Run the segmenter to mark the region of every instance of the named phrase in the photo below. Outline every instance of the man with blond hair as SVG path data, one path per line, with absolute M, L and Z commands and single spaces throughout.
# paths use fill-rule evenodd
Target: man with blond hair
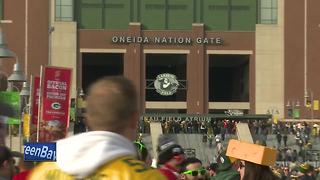
M 89 90 L 87 99 L 87 113 L 85 122 L 89 129 L 89 132 L 83 133 L 57 142 L 57 162 L 53 163 L 43 163 L 34 169 L 29 179 L 45 179 L 47 178 L 56 179 L 121 179 L 125 180 L 130 179 L 166 179 L 157 170 L 149 168 L 145 163 L 136 159 L 137 152 L 132 142 L 136 138 L 137 126 L 139 117 L 138 110 L 138 100 L 136 91 L 131 81 L 123 77 L 117 76 L 103 78 L 94 83 Z

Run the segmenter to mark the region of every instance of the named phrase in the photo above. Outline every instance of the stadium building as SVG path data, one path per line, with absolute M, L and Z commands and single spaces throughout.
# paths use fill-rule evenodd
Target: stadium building
M 40 74 L 40 65 L 64 66 L 73 68 L 73 98 L 79 89 L 86 89 L 95 79 L 107 75 L 123 75 L 133 80 L 139 91 L 141 112 L 150 113 L 185 113 L 192 114 L 215 113 L 220 114 L 230 110 L 246 114 L 273 114 L 279 117 L 294 118 L 319 118 L 320 74 L 320 21 L 319 0 L 166 0 L 0 0 L 1 26 L 5 41 L 10 49 L 16 53 L 27 76 Z M 2 60 L 2 69 L 8 76 L 12 71 L 14 60 Z

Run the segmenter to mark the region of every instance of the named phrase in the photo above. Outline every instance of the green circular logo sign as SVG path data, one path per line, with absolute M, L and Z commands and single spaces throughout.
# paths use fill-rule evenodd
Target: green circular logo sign
M 57 110 L 61 109 L 61 104 L 57 102 L 55 102 L 51 104 L 51 108 Z
M 160 95 L 164 96 L 168 96 L 173 95 L 177 91 L 179 84 L 179 83 L 175 75 L 167 73 L 162 73 L 164 74 L 159 74 L 154 82 L 154 86 L 156 90 Z

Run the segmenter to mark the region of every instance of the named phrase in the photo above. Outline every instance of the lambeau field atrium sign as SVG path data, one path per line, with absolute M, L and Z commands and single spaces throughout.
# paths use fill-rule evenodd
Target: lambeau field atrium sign
M 144 44 L 179 44 L 183 45 L 187 44 L 190 45 L 194 43 L 200 44 L 217 45 L 222 45 L 224 40 L 220 37 L 198 37 L 194 38 L 188 37 L 155 37 L 135 36 L 113 36 L 112 39 L 112 43 L 121 44 L 129 44 L 133 43 Z

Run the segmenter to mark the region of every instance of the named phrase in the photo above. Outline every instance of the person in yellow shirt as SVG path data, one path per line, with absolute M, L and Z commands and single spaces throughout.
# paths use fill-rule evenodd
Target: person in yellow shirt
M 57 180 L 62 179 L 67 180 L 71 179 L 104 180 L 129 180 L 152 179 L 159 180 L 166 179 L 158 170 L 150 168 L 143 162 L 136 159 L 137 153 L 132 141 L 136 138 L 137 126 L 139 117 L 138 112 L 138 100 L 136 91 L 132 82 L 123 77 L 115 76 L 102 78 L 96 82 L 90 87 L 87 99 L 87 105 L 86 124 L 91 131 L 57 141 L 57 162 L 46 162 L 39 165 L 31 172 L 29 179 L 33 180 L 37 179 L 42 180 L 48 179 Z

